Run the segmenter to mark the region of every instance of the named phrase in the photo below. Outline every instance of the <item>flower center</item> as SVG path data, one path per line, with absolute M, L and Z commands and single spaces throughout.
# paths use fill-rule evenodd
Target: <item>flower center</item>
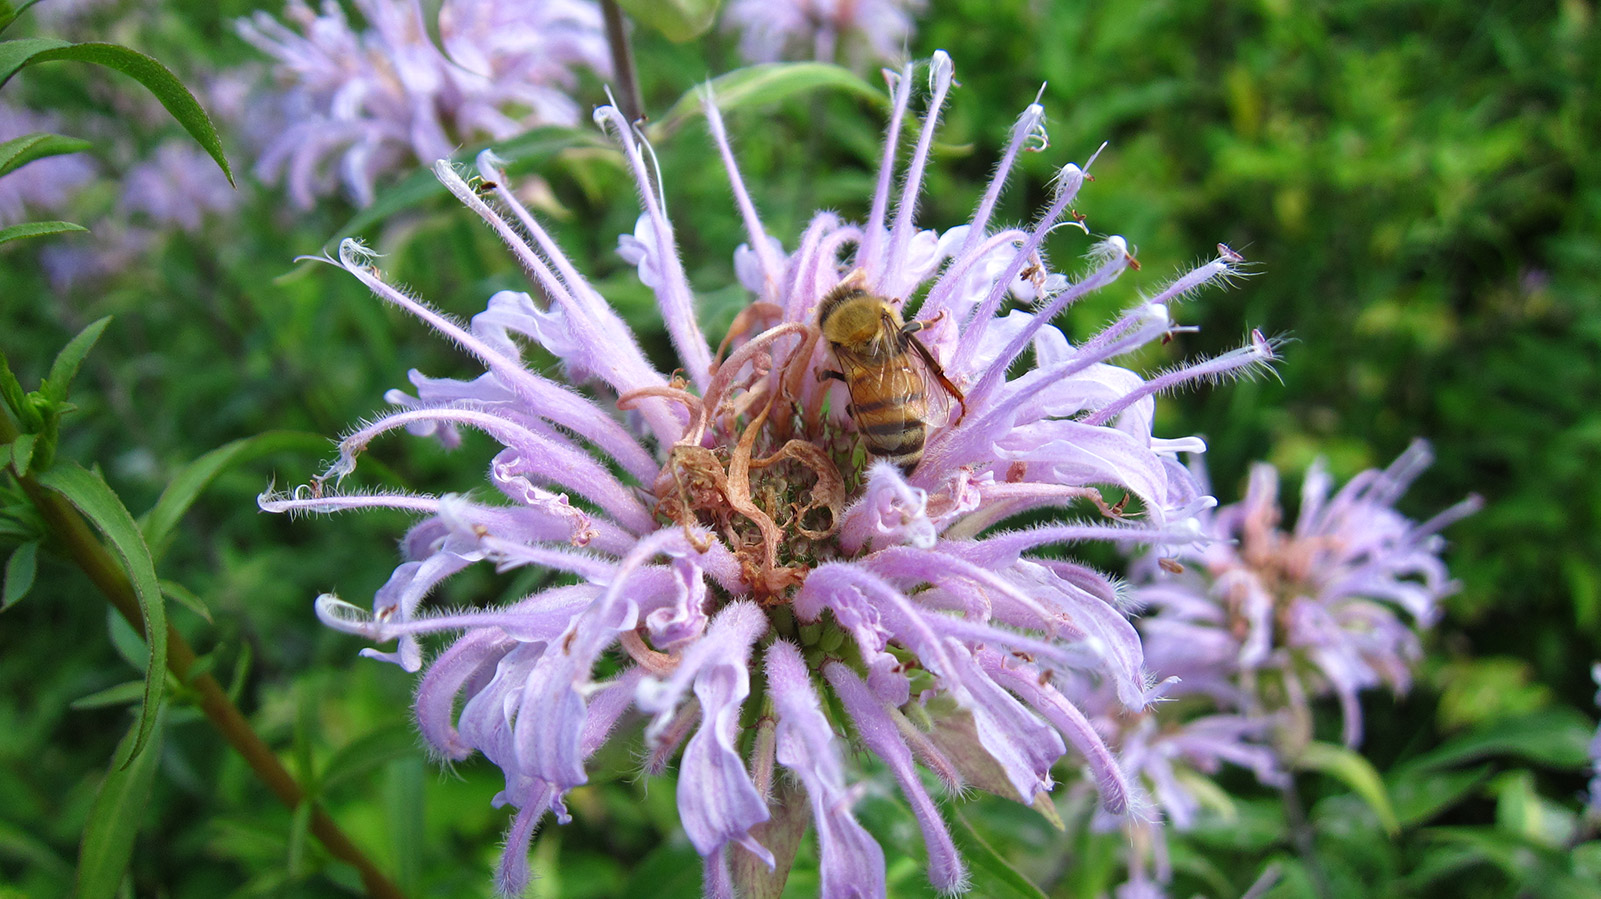
M 829 424 L 826 387 L 818 384 L 814 359 L 820 338 L 815 326 L 790 322 L 767 329 L 740 345 L 725 361 L 713 363 L 711 380 L 704 397 L 692 395 L 680 379 L 670 386 L 625 395 L 618 405 L 627 410 L 640 395 L 664 396 L 682 403 L 692 418 L 684 437 L 672 446 L 653 486 L 654 512 L 662 523 L 677 523 L 699 545 L 693 529 L 704 528 L 719 536 L 741 561 L 742 577 L 763 606 L 784 605 L 814 566 L 840 554 L 833 541 L 849 496 L 859 488 L 860 470 L 866 460 L 856 433 Z

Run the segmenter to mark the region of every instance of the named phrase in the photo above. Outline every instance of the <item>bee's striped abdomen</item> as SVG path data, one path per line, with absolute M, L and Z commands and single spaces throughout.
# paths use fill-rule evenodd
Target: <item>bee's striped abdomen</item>
M 927 430 L 924 420 L 927 413 L 926 400 L 921 380 L 913 371 L 902 365 L 891 364 L 879 370 L 854 372 L 847 385 L 853 398 L 874 398 L 853 404 L 853 416 L 869 453 L 893 463 L 909 473 L 921 459 Z

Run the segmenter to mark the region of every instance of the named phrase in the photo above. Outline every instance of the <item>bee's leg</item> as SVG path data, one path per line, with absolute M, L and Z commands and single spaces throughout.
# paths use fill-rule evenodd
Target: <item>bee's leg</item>
M 833 370 L 819 369 L 817 375 L 817 380 L 820 382 L 832 379 L 842 382 L 846 382 L 846 377 L 842 372 Z
M 942 310 L 930 320 L 915 320 L 905 323 L 900 329 L 900 334 L 903 339 L 931 327 L 936 323 L 942 320 L 946 314 L 946 310 Z

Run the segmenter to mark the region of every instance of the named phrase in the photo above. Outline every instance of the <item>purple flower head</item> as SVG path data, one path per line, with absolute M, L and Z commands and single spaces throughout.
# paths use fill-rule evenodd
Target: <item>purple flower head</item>
M 293 200 L 305 208 L 341 183 L 358 205 L 369 205 L 379 175 L 450 155 L 462 142 L 506 138 L 539 124 L 576 125 L 580 107 L 568 96 L 580 67 L 609 75 L 609 63 L 599 8 L 587 0 L 548 0 L 528 4 L 505 0 L 447 0 L 437 14 L 437 45 L 419 0 L 353 0 L 366 28 L 357 28 L 335 0 L 325 0 L 318 14 L 302 0 L 290 0 L 284 24 L 261 11 L 238 26 L 243 37 L 275 61 L 274 73 L 283 88 L 278 113 L 287 123 L 263 148 L 256 170 L 266 180 L 286 179 Z
M 1144 379 L 1115 360 L 1170 333 L 1169 303 L 1208 282 L 1227 280 L 1241 262 L 1231 251 L 1168 284 L 1097 335 L 1075 344 L 1049 323 L 1065 306 L 1121 276 L 1134 259 L 1121 237 L 1099 241 L 1079 274 L 1052 273 L 1041 244 L 1070 211 L 1085 172 L 1067 164 L 1049 208 L 1027 227 L 994 228 L 990 214 L 1020 150 L 1042 144 L 1043 109 L 1029 105 L 971 221 L 942 232 L 917 225 L 917 199 L 953 66 L 941 52 L 928 68 L 929 108 L 904 173 L 896 166 L 917 70 L 889 74 L 894 100 L 877 187 L 864 222 L 819 213 L 789 252 L 765 230 L 740 176 L 715 104 L 705 109 L 749 241 L 733 255 L 751 299 L 722 349 L 707 342 L 647 146 L 616 108 L 594 113 L 637 180 L 643 213 L 618 250 L 655 294 L 683 375 L 668 376 L 647 361 L 633 332 L 508 188 L 493 154 L 481 155 L 473 184 L 446 162 L 434 169 L 447 188 L 503 238 L 539 292 L 499 292 L 470 323 L 460 323 L 392 286 L 360 245 L 345 241 L 337 262 L 383 299 L 415 315 L 482 363 L 486 373 L 471 382 L 412 375 L 415 393 L 391 392 L 392 410 L 348 433 L 330 470 L 293 494 L 264 494 L 261 508 L 285 513 L 398 507 L 421 516 L 402 544 L 405 558 L 367 611 L 326 594 L 316 604 L 326 624 L 396 648 L 363 652 L 420 671 L 423 634 L 460 633 L 426 668 L 415 705 L 422 735 L 446 759 L 484 752 L 507 776 L 500 800 L 516 808 L 498 883 L 513 895 L 527 884 L 527 842 L 546 813 L 566 821 L 565 794 L 588 780 L 587 758 L 608 739 L 642 732 L 647 773 L 678 765 L 677 801 L 686 834 L 705 860 L 707 894 L 730 895 L 740 871 L 775 864 L 762 824 L 797 808 L 774 806 L 780 767 L 806 797 L 825 868 L 824 896 L 884 896 L 884 853 L 851 813 L 858 788 L 845 761 L 855 745 L 880 757 L 910 804 L 928 845 L 930 882 L 944 894 L 963 890 L 967 875 L 919 765 L 951 790 L 977 786 L 1031 804 L 1053 787 L 1052 766 L 1074 749 L 1114 814 L 1128 806 L 1128 781 L 1101 736 L 1055 681 L 1067 671 L 1095 679 L 1121 707 L 1140 709 L 1152 696 L 1141 643 L 1107 575 L 1037 551 L 1082 541 L 1183 546 L 1199 538 L 1194 516 L 1212 504 L 1174 455 L 1203 445 L 1151 435 L 1155 395 L 1190 380 L 1248 371 L 1272 360 L 1272 346 L 1256 334 L 1241 350 Z M 831 372 L 847 357 L 820 335 L 818 304 L 842 287 L 880 298 L 879 321 L 902 317 L 913 326 L 885 337 L 906 351 L 896 364 L 927 378 L 926 442 L 916 467 L 872 460 L 864 449 L 869 412 Z M 372 439 L 401 429 L 453 443 L 462 427 L 482 431 L 503 447 L 489 466 L 490 489 L 473 496 L 337 492 Z M 575 581 L 490 609 L 446 612 L 425 602 L 439 582 L 472 563 L 543 567 Z M 546 377 L 522 363 L 520 341 L 542 345 L 586 391 Z M 1002 526 L 1011 515 L 1049 507 L 1061 510 L 1056 523 L 1021 530 Z M 936 365 L 962 400 L 935 403 Z M 1032 350 L 1035 367 L 1013 369 Z
M 1432 459 L 1428 446 L 1419 440 L 1386 469 L 1363 471 L 1331 496 L 1331 480 L 1320 462 L 1307 471 L 1295 527 L 1281 529 L 1277 471 L 1265 463 L 1253 467 L 1245 499 L 1199 516 L 1212 542 L 1161 549 L 1136 564 L 1134 596 L 1150 610 L 1140 622 L 1148 663 L 1159 675 L 1179 677 L 1178 692 L 1207 695 L 1221 708 L 1254 716 L 1282 710 L 1294 723 L 1286 746 L 1310 739 L 1308 702 L 1319 694 L 1334 693 L 1344 714 L 1344 741 L 1353 747 L 1361 738 L 1360 691 L 1383 684 L 1400 693 L 1410 687 L 1410 668 L 1420 654 L 1419 631 L 1433 625 L 1440 613 L 1439 600 L 1456 590 L 1439 555 L 1445 545 L 1439 531 L 1480 507 L 1474 496 L 1420 524 L 1396 512 L 1394 504 Z
M 750 62 L 761 63 L 792 59 L 845 63 L 860 69 L 873 63 L 903 60 L 914 26 L 914 17 L 925 9 L 927 0 L 732 0 L 724 17 L 724 28 L 740 32 L 740 52 Z

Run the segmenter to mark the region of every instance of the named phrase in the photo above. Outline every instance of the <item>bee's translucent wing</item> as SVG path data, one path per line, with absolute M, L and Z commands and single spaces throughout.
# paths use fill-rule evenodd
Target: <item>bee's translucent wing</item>
M 926 421 L 931 429 L 957 424 L 966 413 L 965 396 L 948 378 L 930 350 L 912 332 L 903 336 L 907 358 L 921 377 L 927 410 Z

